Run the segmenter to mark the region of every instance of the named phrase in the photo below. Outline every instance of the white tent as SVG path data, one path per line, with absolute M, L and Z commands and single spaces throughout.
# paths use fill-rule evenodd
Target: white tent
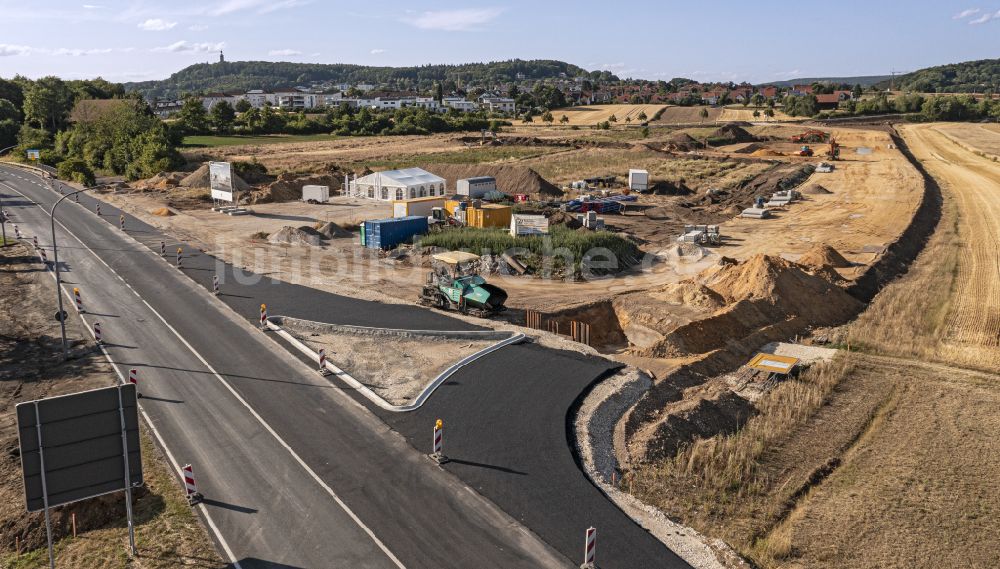
M 446 196 L 446 180 L 419 168 L 408 168 L 404 169 L 378 172 L 350 181 L 350 192 L 352 196 L 374 199 L 381 201 L 390 201 L 437 196 Z

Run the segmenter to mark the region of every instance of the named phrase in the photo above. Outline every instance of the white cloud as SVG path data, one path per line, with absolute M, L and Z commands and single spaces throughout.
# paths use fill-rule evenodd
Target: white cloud
M 247 10 L 252 10 L 259 14 L 263 14 L 307 4 L 308 0 L 225 0 L 208 10 L 208 13 L 215 16 L 221 16 Z
M 191 31 L 195 31 L 195 32 L 207 30 L 209 26 L 200 24 L 196 24 L 188 27 L 187 29 Z
M 70 56 L 77 57 L 91 55 L 97 55 L 111 53 L 113 50 L 109 48 L 94 48 L 88 49 L 72 48 L 74 49 L 66 48 L 61 48 L 51 51 L 51 55 L 60 56 Z
M 177 22 L 168 21 L 158 18 L 148 19 L 138 24 L 138 28 L 148 31 L 163 31 L 173 29 L 177 24 Z
M 1000 11 L 994 13 L 987 13 L 975 19 L 969 21 L 969 25 L 975 25 L 982 24 L 995 19 L 1000 19 Z
M 388 51 L 385 49 L 375 48 L 377 49 L 373 49 L 369 52 L 373 55 L 385 54 Z
M 465 9 L 434 11 L 427 11 L 414 18 L 405 21 L 409 24 L 421 29 L 452 31 L 464 31 L 475 30 L 479 26 L 486 24 L 498 17 L 504 10 L 500 8 L 488 8 L 478 9 L 470 8 Z
M 302 52 L 297 50 L 291 49 L 280 49 L 278 50 L 273 50 L 269 51 L 269 56 L 295 56 L 302 55 Z
M 31 50 L 31 48 L 27 46 L 6 44 L 0 44 L 0 57 L 10 56 L 27 55 Z
M 219 51 L 225 47 L 225 42 L 211 43 L 193 43 L 182 40 L 166 46 L 154 48 L 152 51 L 161 52 L 186 53 L 205 53 Z
M 963 19 L 978 13 L 980 12 L 980 8 L 974 8 L 972 9 L 967 9 L 960 12 L 954 15 L 952 19 Z
M 89 10 L 102 9 L 103 7 L 104 6 L 88 4 L 83 4 L 82 7 Z

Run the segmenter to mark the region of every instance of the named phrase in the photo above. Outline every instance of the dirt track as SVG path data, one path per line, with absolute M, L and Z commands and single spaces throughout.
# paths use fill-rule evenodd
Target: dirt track
M 990 160 L 976 155 L 953 142 L 942 131 L 942 125 L 906 125 L 903 132 L 913 152 L 925 165 L 927 169 L 955 199 L 960 222 L 958 227 L 959 237 L 965 248 L 958 257 L 958 268 L 951 305 L 948 309 L 946 341 L 964 346 L 994 349 L 1000 347 L 1000 223 L 1000 166 Z M 949 134 L 953 136 L 961 131 L 950 130 Z

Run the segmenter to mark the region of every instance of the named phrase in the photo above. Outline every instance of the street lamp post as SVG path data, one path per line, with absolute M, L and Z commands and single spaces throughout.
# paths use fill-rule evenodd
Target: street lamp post
M 53 205 L 49 212 L 51 223 L 51 232 L 53 251 L 53 263 L 56 282 L 56 291 L 58 307 L 58 313 L 61 330 L 61 341 L 63 360 L 68 359 L 68 351 L 63 304 L 58 253 L 57 247 L 55 223 L 56 224 L 55 211 L 59 204 L 67 198 L 85 191 L 85 189 L 76 191 L 63 195 Z M 52 185 L 51 178 L 47 178 L 47 182 L 51 189 Z

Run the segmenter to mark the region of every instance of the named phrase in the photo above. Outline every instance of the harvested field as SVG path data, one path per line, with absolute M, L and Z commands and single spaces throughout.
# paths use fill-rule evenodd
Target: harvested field
M 568 125 L 587 126 L 592 126 L 600 122 L 607 121 L 613 115 L 617 118 L 617 124 L 624 124 L 627 117 L 631 118 L 631 122 L 637 124 L 642 122 L 639 118 L 639 113 L 645 113 L 648 120 L 652 120 L 653 116 L 666 105 L 622 104 L 610 104 L 606 105 L 597 105 L 570 107 L 551 110 L 557 124 L 564 115 L 569 119 Z M 544 124 L 536 117 L 533 124 Z
M 0 566 L 23 569 L 48 567 L 43 514 L 27 514 L 24 509 L 21 463 L 17 456 L 16 403 L 113 385 L 117 376 L 74 315 L 67 320 L 67 333 L 71 348 L 71 360 L 61 363 L 51 356 L 59 350 L 59 324 L 52 319 L 49 300 L 54 292 L 54 280 L 37 263 L 28 246 L 16 245 L 0 249 L 0 311 L 7 316 L 0 320 L 0 448 L 4 449 L 0 465 Z M 178 479 L 171 472 L 143 429 L 142 435 L 145 488 L 134 493 L 134 508 L 141 567 L 155 569 L 179 567 L 218 568 L 224 566 L 184 497 Z M 123 494 L 116 493 L 52 509 L 52 518 L 59 566 L 83 569 L 100 569 L 125 566 L 125 544 L 127 540 Z M 76 514 L 79 537 L 71 538 L 70 516 Z M 14 538 L 20 538 L 23 554 L 17 560 Z
M 956 123 L 937 125 L 936 130 L 967 149 L 978 153 L 994 161 L 1000 160 L 1000 127 L 996 124 L 982 124 Z
M 659 119 L 653 124 L 691 124 L 717 121 L 722 113 L 722 109 L 718 107 L 714 107 L 694 106 L 690 107 L 674 106 L 670 106 L 665 108 Z M 707 109 L 709 117 L 703 118 L 699 115 L 702 109 Z
M 770 118 L 764 116 L 764 108 L 759 109 L 761 116 L 757 118 L 753 117 L 754 108 L 732 107 L 726 107 L 721 109 L 721 113 L 717 120 L 724 122 L 738 121 L 755 122 L 779 122 L 799 120 L 804 120 L 800 117 L 792 117 L 786 114 L 779 109 L 774 109 L 775 116 Z

